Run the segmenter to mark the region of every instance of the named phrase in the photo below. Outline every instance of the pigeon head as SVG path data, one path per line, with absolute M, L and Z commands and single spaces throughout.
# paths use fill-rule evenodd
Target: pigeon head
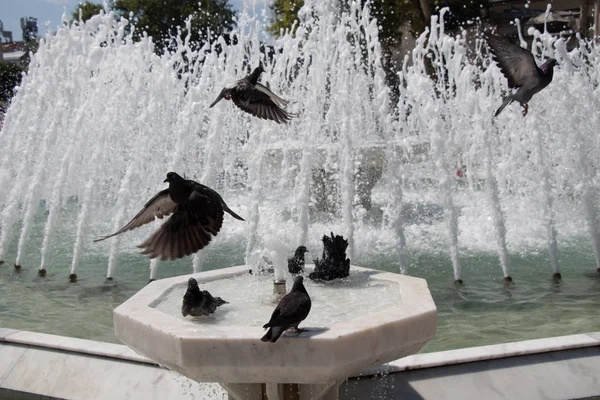
M 304 246 L 302 245 L 298 247 L 295 252 L 295 256 L 303 256 L 304 254 L 304 253 L 308 252 L 308 249 Z
M 198 289 L 198 284 L 195 278 L 189 278 L 188 283 L 188 290 L 193 290 Z
M 168 172 L 165 180 L 164 181 L 164 182 L 168 182 L 170 183 L 174 181 L 182 180 L 183 178 L 176 173 L 174 172 Z
M 262 64 L 261 62 L 258 67 L 255 68 L 252 72 L 247 78 L 247 79 L 251 84 L 256 85 L 260 76 L 264 71 Z
M 306 292 L 306 290 L 303 284 L 303 276 L 300 275 L 295 278 L 293 286 L 291 290 L 291 292 L 297 291 Z
M 556 66 L 558 64 L 556 59 L 552 58 L 550 58 L 541 66 L 540 67 L 544 74 L 547 74 L 552 73 L 554 66 Z

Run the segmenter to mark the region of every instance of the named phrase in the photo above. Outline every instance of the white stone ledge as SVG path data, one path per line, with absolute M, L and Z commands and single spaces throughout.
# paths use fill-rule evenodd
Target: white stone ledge
M 379 374 L 429 368 L 495 359 L 596 346 L 600 346 L 600 332 L 579 334 L 476 347 L 429 353 L 411 355 L 362 372 L 355 376 L 367 376 Z M 0 343 L 5 342 L 51 349 L 136 362 L 147 364 L 157 365 L 154 361 L 138 354 L 126 346 L 117 344 L 25 331 L 4 328 L 0 328 Z
M 126 346 L 118 344 L 75 338 L 42 333 L 0 328 L 0 343 L 4 342 L 44 348 L 104 357 L 155 365 L 155 362 L 145 357 L 138 354 Z
M 367 376 L 379 374 L 429 368 L 488 360 L 535 354 L 596 346 L 600 346 L 600 332 L 595 333 L 579 334 L 522 341 L 444 351 L 411 355 L 362 372 L 356 376 Z

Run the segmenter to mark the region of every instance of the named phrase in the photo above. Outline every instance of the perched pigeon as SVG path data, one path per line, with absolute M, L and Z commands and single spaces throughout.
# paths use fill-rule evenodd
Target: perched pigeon
M 510 88 L 517 88 L 516 91 L 505 98 L 502 104 L 497 110 L 494 116 L 497 116 L 503 109 L 514 101 L 518 101 L 523 108 L 523 116 L 527 115 L 528 109 L 528 103 L 534 95 L 549 85 L 553 78 L 553 69 L 557 62 L 554 58 L 550 58 L 540 67 L 538 67 L 531 52 L 516 45 L 499 36 L 493 35 L 487 35 L 487 41 L 492 53 L 493 59 L 497 64 L 506 78 Z
M 238 220 L 245 220 L 230 209 L 219 194 L 210 188 L 192 180 L 186 180 L 174 172 L 169 172 L 164 182 L 169 182 L 169 188 L 162 190 L 146 203 L 144 207 L 130 222 L 113 234 L 94 240 L 97 242 L 136 228 L 168 215 L 173 214 L 166 222 L 138 247 L 144 249 L 143 254 L 149 254 L 151 258 L 159 257 L 163 260 L 169 259 L 174 260 L 196 252 L 206 246 L 219 231 L 223 222 L 224 210 Z
M 331 236 L 324 235 L 322 240 L 324 246 L 322 259 L 314 259 L 315 267 L 313 272 L 308 275 L 311 280 L 318 280 L 327 281 L 339 278 L 344 278 L 349 276 L 350 264 L 350 259 L 346 257 L 346 250 L 349 242 L 341 236 L 331 233 Z
M 184 294 L 182 306 L 182 314 L 184 317 L 188 315 L 195 316 L 205 316 L 215 312 L 216 308 L 224 304 L 228 304 L 228 302 L 218 297 L 214 297 L 206 290 L 201 291 L 195 278 L 189 278 L 188 283 L 188 287 L 186 293 Z
M 262 327 L 270 329 L 267 332 L 260 340 L 266 342 L 276 342 L 286 329 L 293 328 L 298 332 L 303 331 L 298 328 L 299 323 L 307 317 L 311 308 L 311 299 L 303 284 L 303 276 L 297 276 L 294 281 L 294 284 L 290 292 L 283 297 L 274 311 L 269 322 Z
M 250 114 L 263 119 L 273 120 L 278 123 L 288 122 L 294 115 L 280 108 L 290 103 L 271 92 L 267 87 L 257 82 L 260 75 L 264 70 L 260 64 L 251 74 L 239 80 L 232 85 L 223 89 L 209 108 L 211 108 L 215 105 L 223 98 L 233 101 L 237 107 Z
M 293 257 L 288 259 L 288 269 L 291 274 L 298 274 L 304 271 L 304 267 L 305 263 L 304 254 L 309 251 L 302 245 L 297 248 Z

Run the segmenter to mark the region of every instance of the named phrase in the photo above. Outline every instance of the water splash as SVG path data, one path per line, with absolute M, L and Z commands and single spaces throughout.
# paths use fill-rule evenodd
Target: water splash
M 250 259 L 263 245 L 265 234 L 275 234 L 291 251 L 301 243 L 317 250 L 322 235 L 331 231 L 348 236 L 353 262 L 394 251 L 400 272 L 409 273 L 411 252 L 446 253 L 456 279 L 462 278 L 460 255 L 465 252 L 499 253 L 504 276 L 508 275 L 510 253 L 549 249 L 553 272 L 558 271 L 557 253 L 562 242 L 589 237 L 600 266 L 600 233 L 597 229 L 599 176 L 594 154 L 599 154 L 600 48 L 579 37 L 571 42 L 531 29 L 531 49 L 538 62 L 552 55 L 560 61 L 552 84 L 532 100 L 527 120 L 522 119 L 518 106 L 509 106 L 492 124 L 492 115 L 506 92 L 506 80 L 491 62 L 482 40 L 464 34 L 447 35 L 440 16 L 433 17 L 429 29 L 419 37 L 399 72 L 398 103 L 390 104 L 390 88 L 386 85 L 376 21 L 357 2 L 342 12 L 331 4 L 306 0 L 295 35 L 287 34 L 276 40 L 268 54 L 260 52 L 262 28 L 257 20 L 242 12 L 230 45 L 223 38 L 194 51 L 184 37 L 172 54 L 156 57 L 149 37 L 135 44 L 127 33 L 129 21 L 104 13 L 83 24 L 63 26 L 43 40 L 7 113 L 0 136 L 0 187 L 12 189 L 0 191 L 0 258 L 21 260 L 30 247 L 40 241 L 40 267 L 57 268 L 52 261 L 53 249 L 66 244 L 52 237 L 68 231 L 73 238 L 72 273 L 86 253 L 106 258 L 108 278 L 114 276 L 121 253 L 130 252 L 159 225 L 154 224 L 93 245 L 91 240 L 121 227 L 162 187 L 165 173 L 172 169 L 217 189 L 229 206 L 249 221 L 241 224 L 226 217 L 223 228 L 206 252 L 227 243 Z M 225 84 L 244 75 L 261 60 L 266 68 L 262 80 L 283 97 L 292 100 L 288 110 L 300 115 L 284 126 L 250 117 L 225 100 L 210 110 L 208 106 Z M 34 217 L 41 213 L 40 199 L 50 213 L 44 225 Z M 192 269 L 201 270 L 205 250 L 193 258 Z

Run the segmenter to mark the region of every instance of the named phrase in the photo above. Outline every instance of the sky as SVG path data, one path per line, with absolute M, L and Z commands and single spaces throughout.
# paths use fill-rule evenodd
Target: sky
M 4 31 L 13 31 L 13 40 L 18 41 L 22 40 L 22 33 L 20 25 L 20 17 L 33 17 L 37 18 L 39 35 L 42 37 L 46 30 L 46 21 L 51 31 L 55 30 L 56 26 L 60 25 L 62 16 L 65 11 L 69 16 L 82 0 L 0 0 L 0 20 L 4 25 Z M 250 5 L 249 9 L 255 9 L 259 14 L 267 4 L 273 0 L 229 0 L 230 4 L 237 10 L 242 10 L 244 2 Z M 99 0 L 95 2 L 101 3 L 103 1 Z

